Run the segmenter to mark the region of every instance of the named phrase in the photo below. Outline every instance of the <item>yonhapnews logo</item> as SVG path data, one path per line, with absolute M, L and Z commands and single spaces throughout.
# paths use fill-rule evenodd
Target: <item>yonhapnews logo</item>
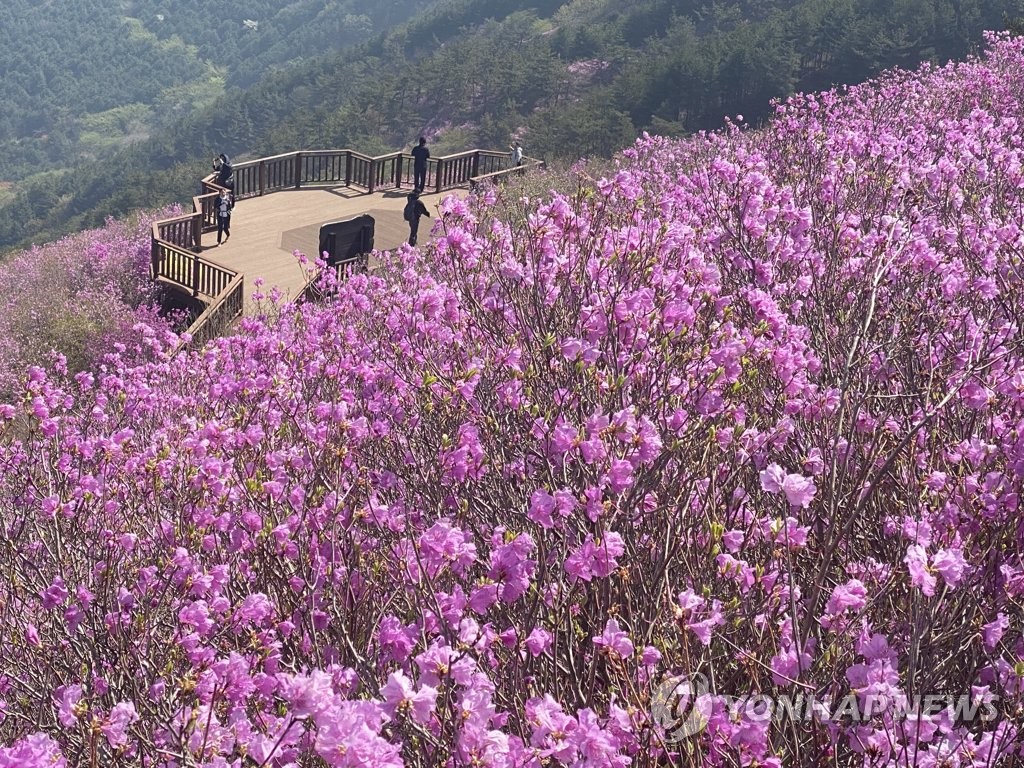
M 713 707 L 712 697 L 708 695 L 709 687 L 707 678 L 698 673 L 690 675 L 679 675 L 667 677 L 652 692 L 651 713 L 653 721 L 659 727 L 665 744 L 674 744 L 679 743 L 703 731 L 709 722 Z
M 716 708 L 734 721 L 745 720 L 752 722 L 782 721 L 807 722 L 812 720 L 849 725 L 870 723 L 873 719 L 886 715 L 895 720 L 914 720 L 946 713 L 955 723 L 991 723 L 999 718 L 998 698 L 986 690 L 963 695 L 927 694 L 908 697 L 867 693 L 850 693 L 836 700 L 821 698 L 812 693 L 753 694 L 737 696 L 712 693 L 708 678 L 698 674 L 665 676 L 652 692 L 650 715 L 665 744 L 677 744 L 702 732 L 707 726 Z

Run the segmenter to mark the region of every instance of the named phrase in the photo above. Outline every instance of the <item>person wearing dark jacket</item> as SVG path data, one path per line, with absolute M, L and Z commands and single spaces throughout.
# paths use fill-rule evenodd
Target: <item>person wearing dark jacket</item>
M 214 163 L 214 167 L 217 172 L 216 183 L 223 187 L 233 187 L 233 168 L 225 154 L 221 153 Z
M 409 245 L 416 246 L 419 221 L 421 216 L 425 215 L 430 219 L 430 214 L 425 206 L 419 198 L 419 193 L 415 190 L 407 196 L 407 202 L 404 211 L 404 217 L 410 226 L 410 235 L 408 241 Z
M 234 206 L 234 198 L 230 191 L 225 187 L 216 201 L 217 225 L 217 244 L 220 245 L 223 237 L 225 244 L 230 236 L 230 222 L 231 212 Z
M 426 183 L 427 163 L 430 153 L 426 146 L 426 138 L 421 136 L 419 139 L 419 144 L 410 151 L 414 161 L 414 189 L 418 192 L 423 192 Z

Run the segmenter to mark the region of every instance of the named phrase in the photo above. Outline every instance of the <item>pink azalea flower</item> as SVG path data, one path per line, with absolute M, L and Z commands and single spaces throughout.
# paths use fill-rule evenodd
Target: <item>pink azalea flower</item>
M 706 647 L 710 645 L 714 628 L 725 623 L 721 608 L 721 603 L 717 600 L 713 600 L 710 612 L 707 617 L 699 621 L 690 622 L 686 624 L 686 628 L 694 633 L 697 637 L 700 643 Z
M 428 724 L 436 703 L 438 693 L 437 689 L 429 686 L 422 686 L 417 691 L 411 680 L 401 671 L 397 671 L 390 674 L 386 683 L 381 689 L 381 696 L 385 703 L 385 710 L 393 716 L 396 712 L 407 710 L 411 713 L 413 720 L 422 725 Z
M 602 646 L 622 658 L 627 658 L 632 655 L 634 648 L 632 643 L 629 638 L 627 633 L 621 630 L 616 619 L 609 619 L 606 624 L 605 628 L 601 635 L 592 638 L 595 645 Z
M 532 521 L 544 528 L 549 529 L 554 527 L 554 522 L 552 516 L 556 503 L 554 497 L 546 491 L 542 489 L 537 489 L 531 496 L 527 517 Z
M 536 657 L 544 653 L 551 647 L 552 641 L 552 637 L 549 632 L 541 628 L 534 628 L 526 639 L 525 645 L 531 656 Z
M 799 474 L 788 474 L 777 464 L 773 463 L 759 473 L 762 489 L 771 494 L 784 493 L 790 505 L 798 507 L 807 507 L 817 492 L 813 479 Z
M 783 484 L 786 477 L 786 472 L 777 464 L 773 463 L 759 473 L 760 480 L 762 489 L 769 493 L 776 494 L 782 492 Z
M 620 494 L 632 485 L 634 481 L 633 474 L 633 468 L 630 462 L 624 459 L 617 459 L 612 461 L 607 477 L 609 490 L 613 493 Z
M 816 494 L 816 487 L 812 478 L 805 477 L 798 474 L 788 474 L 784 479 L 782 485 L 782 490 L 785 494 L 790 505 L 800 507 L 807 507 Z
M 42 605 L 45 610 L 51 610 L 63 604 L 67 598 L 69 593 L 65 586 L 64 581 L 58 576 L 53 581 L 49 587 L 42 593 Z
M 941 574 L 946 584 L 952 588 L 957 587 L 962 581 L 969 568 L 968 564 L 964 558 L 962 548 L 951 548 L 938 550 L 932 558 L 932 566 L 934 570 Z
M 867 599 L 866 590 L 863 583 L 857 579 L 852 579 L 845 584 L 836 586 L 833 591 L 825 610 L 830 614 L 837 614 L 849 610 L 854 612 L 859 611 L 866 605 Z
M 279 694 L 290 706 L 292 714 L 298 718 L 302 718 L 315 715 L 332 705 L 334 698 L 333 682 L 331 676 L 320 670 L 313 670 L 307 675 L 279 675 Z
M 58 711 L 58 719 L 62 726 L 66 728 L 70 728 L 76 725 L 79 717 L 78 706 L 81 700 L 83 691 L 82 686 L 77 684 L 67 686 L 59 689 L 55 698 Z
M 126 746 L 128 742 L 128 728 L 134 723 L 138 721 L 139 717 L 132 702 L 121 702 L 114 706 L 101 726 L 101 730 L 110 746 L 114 748 Z
M 0 747 L 0 768 L 67 768 L 67 763 L 56 741 L 44 733 L 37 732 L 19 740 L 6 747 Z
M 919 588 L 926 597 L 934 596 L 937 581 L 933 573 L 929 571 L 927 555 L 923 547 L 916 545 L 911 545 L 908 549 L 904 559 L 911 577 L 911 584 Z
M 984 644 L 986 649 L 991 651 L 997 646 L 1003 635 L 1010 625 L 1009 618 L 1003 613 L 999 611 L 995 620 L 986 624 L 982 628 L 982 635 Z

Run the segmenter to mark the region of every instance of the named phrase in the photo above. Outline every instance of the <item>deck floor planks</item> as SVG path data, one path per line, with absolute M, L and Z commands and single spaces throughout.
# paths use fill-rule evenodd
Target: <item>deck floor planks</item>
M 402 216 L 408 190 L 392 190 L 369 194 L 343 187 L 290 190 L 239 200 L 232 214 L 230 239 L 220 246 L 216 245 L 216 231 L 202 235 L 202 258 L 245 274 L 245 314 L 250 314 L 256 278 L 263 277 L 264 284 L 261 290 L 267 294 L 275 285 L 286 298 L 294 298 L 303 289 L 306 278 L 293 252 L 298 250 L 312 259 L 317 255 L 319 229 L 322 225 L 367 214 L 374 218 L 374 248 L 379 251 L 394 250 L 408 239 L 409 226 Z M 431 228 L 437 217 L 437 206 L 443 198 L 451 194 L 465 196 L 469 190 L 457 189 L 434 194 L 420 196 L 432 216 L 420 221 L 419 244 L 423 246 L 430 238 Z

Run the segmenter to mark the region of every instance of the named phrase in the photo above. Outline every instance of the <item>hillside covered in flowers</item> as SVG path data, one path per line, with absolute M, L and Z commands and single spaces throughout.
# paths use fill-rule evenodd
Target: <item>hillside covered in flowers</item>
M 153 221 L 180 214 L 180 206 L 169 206 L 161 211 L 136 217 L 131 221 L 108 220 L 102 228 L 84 231 L 51 243 L 18 252 L 0 265 L 0 295 L 4 299 L 0 316 L 0 400 L 8 400 L 21 386 L 25 370 L 29 365 L 52 366 L 55 351 L 62 358 L 57 366 L 72 373 L 97 366 L 109 352 L 121 350 L 132 363 L 149 359 L 150 348 L 138 345 L 142 325 L 159 334 L 184 323 L 183 312 L 161 312 L 163 288 L 150 278 L 151 233 Z M 128 346 L 142 355 L 127 353 Z
M 496 190 L 444 203 L 435 243 L 391 254 L 380 274 L 352 277 L 326 305 L 290 306 L 198 351 L 140 366 L 110 358 L 98 371 L 63 380 L 34 369 L 17 400 L 0 408 L 0 627 L 1 766 L 460 766 L 1000 766 L 1022 757 L 1024 526 L 1018 504 L 1024 467 L 1023 335 L 1024 40 L 993 35 L 981 60 L 887 76 L 848 91 L 800 96 L 779 107 L 771 126 L 671 141 L 646 136 L 622 154 L 616 174 L 540 199 L 510 199 Z M 796 695 L 856 703 L 841 717 L 767 718 L 735 697 Z M 690 701 L 663 700 L 665 680 L 708 681 Z M 175 341 L 162 330 L 145 338 L 156 355 Z M 915 708 L 922 697 L 949 697 L 947 707 Z

